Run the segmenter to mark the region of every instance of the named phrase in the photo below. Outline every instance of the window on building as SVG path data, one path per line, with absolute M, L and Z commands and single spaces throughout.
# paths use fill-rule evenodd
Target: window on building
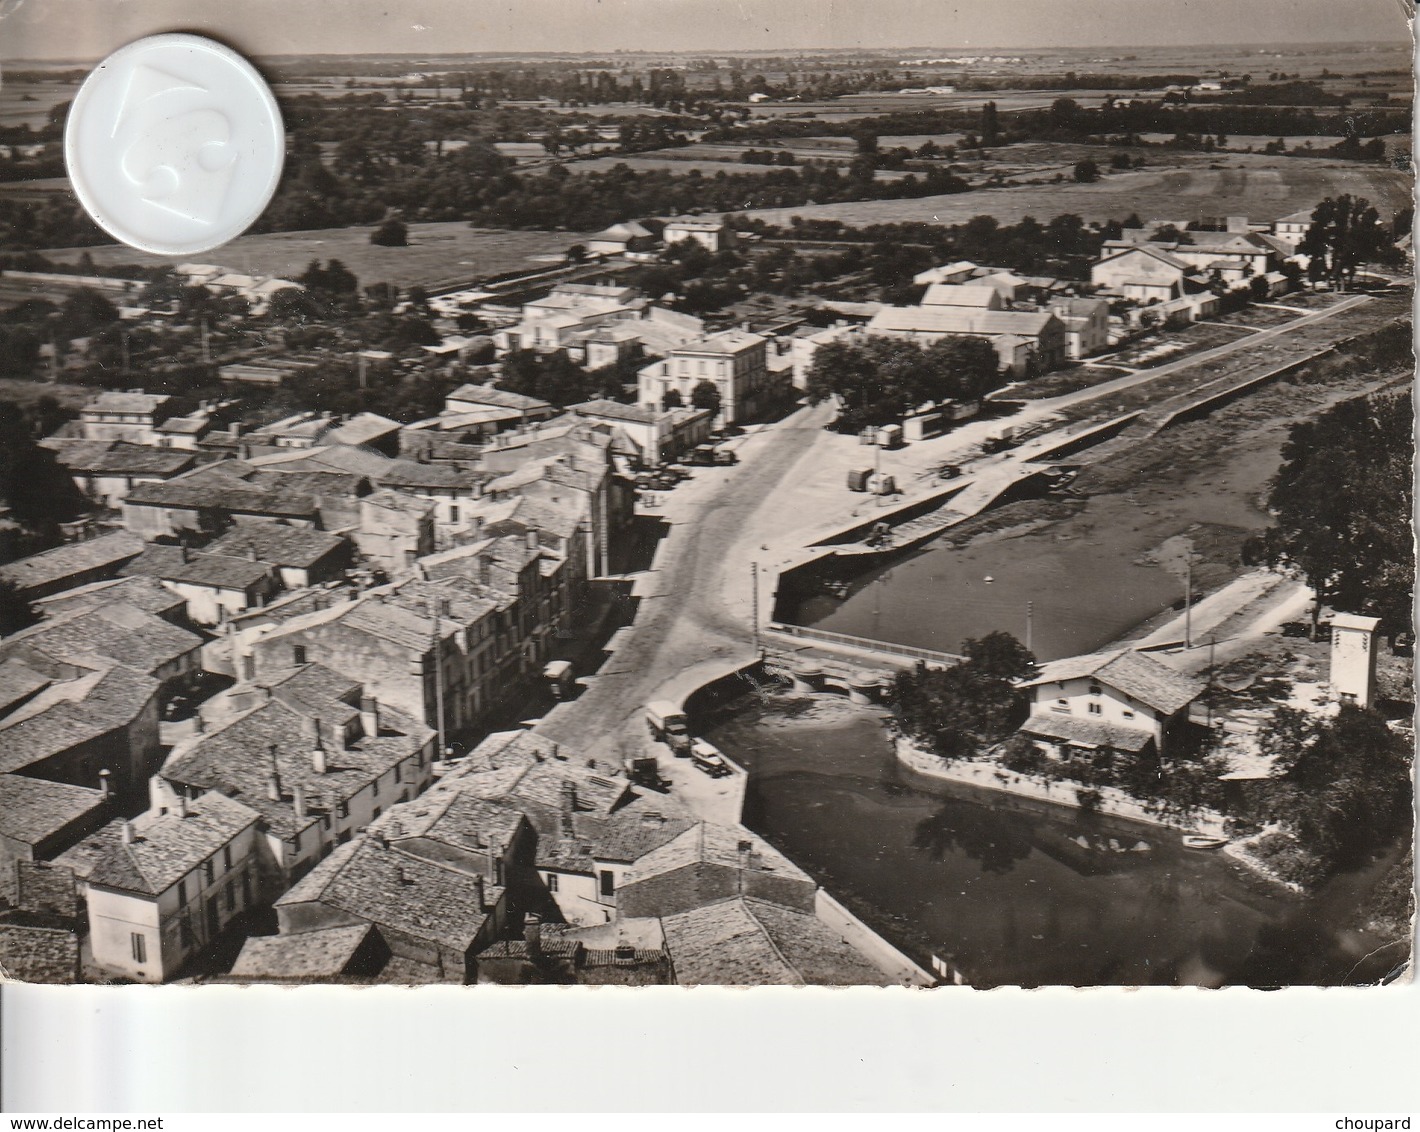
M 225 894 L 227 909 L 229 913 L 235 913 L 237 906 L 235 882 L 230 880 L 225 884 Z
M 458 523 L 460 520 L 459 507 L 456 505 L 450 505 L 449 510 L 449 521 L 452 523 Z
M 614 874 L 610 871 L 604 870 L 599 873 L 599 889 L 601 897 L 610 897 L 614 895 L 615 889 L 615 881 Z
M 401 764 L 396 764 L 393 769 L 393 776 L 395 784 L 399 784 L 401 781 Z
M 323 831 L 329 831 L 331 827 L 331 819 L 329 814 L 321 815 L 321 827 Z
M 337 842 L 342 845 L 348 843 L 351 839 L 351 832 L 347 829 L 340 832 L 337 838 Z
M 495 857 L 493 861 L 494 875 L 494 881 L 495 885 L 504 885 L 504 867 L 502 859 Z
M 202 867 L 204 883 L 210 885 L 215 879 L 214 860 L 209 860 L 204 862 Z
M 194 944 L 194 935 L 189 917 L 185 915 L 180 918 L 179 923 L 180 944 L 184 949 L 191 948 Z
M 1102 686 L 1096 682 L 1092 682 L 1089 687 L 1089 694 L 1093 696 L 1098 696 L 1102 695 Z
M 187 903 L 186 879 L 179 880 L 177 887 L 177 892 L 178 902 L 180 906 Z
M 1102 704 L 1092 702 L 1088 704 L 1088 711 L 1092 714 L 1102 714 Z
M 293 648 L 293 663 L 298 666 L 307 664 L 307 651 L 305 645 L 295 645 Z
M 379 782 L 378 778 L 372 781 L 372 796 L 379 797 Z
M 347 801 L 341 801 L 337 803 L 337 816 L 342 819 L 349 818 L 349 805 Z
M 132 956 L 135 962 L 140 963 L 145 963 L 147 958 L 146 951 L 146 937 L 141 933 L 134 932 L 130 934 L 131 950 Z
M 233 859 L 230 845 L 223 847 L 222 851 L 224 871 L 230 871 L 233 866 Z
M 549 873 L 546 877 L 546 887 L 550 893 L 556 893 L 558 890 L 558 875 Z
M 1131 719 L 1135 718 L 1135 714 L 1132 710 L 1124 709 L 1122 712 L 1122 717 L 1126 719 Z
M 381 816 L 382 810 L 380 806 L 375 806 L 372 811 L 372 821 L 379 818 Z

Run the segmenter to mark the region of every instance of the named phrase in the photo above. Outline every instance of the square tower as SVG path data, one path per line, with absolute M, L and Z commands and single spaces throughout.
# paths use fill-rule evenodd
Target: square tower
M 1332 693 L 1339 701 L 1353 703 L 1362 708 L 1370 707 L 1375 698 L 1376 688 L 1376 647 L 1375 634 L 1380 618 L 1340 613 L 1332 617 L 1330 681 Z

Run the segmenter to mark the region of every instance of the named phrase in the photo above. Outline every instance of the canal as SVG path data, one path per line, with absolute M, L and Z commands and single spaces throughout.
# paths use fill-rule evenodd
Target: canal
M 1356 928 L 1357 910 L 1383 868 L 1338 879 L 1314 897 L 1301 899 L 1254 876 L 1222 854 L 1182 850 L 1177 832 L 922 777 L 895 762 L 877 710 L 852 707 L 839 697 L 774 694 L 726 703 L 696 725 L 751 772 L 744 820 L 883 935 L 926 966 L 934 953 L 952 961 L 974 985 L 1321 985 L 1378 981 L 1395 963 L 1397 950 Z

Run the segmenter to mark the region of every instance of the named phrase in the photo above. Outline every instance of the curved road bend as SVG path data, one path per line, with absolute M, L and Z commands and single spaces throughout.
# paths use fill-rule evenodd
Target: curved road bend
M 794 482 L 794 467 L 807 458 L 834 412 L 829 404 L 804 409 L 745 438 L 738 446 L 739 463 L 728 468 L 703 468 L 667 496 L 664 514 L 672 527 L 658 549 L 652 569 L 636 578 L 635 591 L 639 604 L 633 624 L 617 633 L 612 654 L 577 699 L 555 707 L 535 728 L 538 733 L 592 754 L 622 754 L 642 744 L 641 711 L 660 689 L 689 669 L 722 670 L 752 659 L 749 611 L 751 590 L 750 567 L 774 532 L 781 532 L 793 505 L 778 488 Z

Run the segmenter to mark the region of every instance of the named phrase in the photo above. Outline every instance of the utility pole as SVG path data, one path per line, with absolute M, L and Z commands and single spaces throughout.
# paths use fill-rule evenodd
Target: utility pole
M 436 758 L 441 761 L 447 752 L 445 726 L 444 696 L 442 674 L 442 666 L 439 610 L 436 602 L 431 602 L 431 615 L 433 620 L 432 641 L 432 654 L 435 672 L 436 714 L 436 725 L 438 737 L 438 750 Z
M 752 630 L 753 646 L 756 654 L 760 654 L 761 650 L 759 608 L 758 562 L 751 562 L 752 602 Z
M 1191 648 L 1191 577 L 1192 551 L 1185 554 L 1185 649 Z

